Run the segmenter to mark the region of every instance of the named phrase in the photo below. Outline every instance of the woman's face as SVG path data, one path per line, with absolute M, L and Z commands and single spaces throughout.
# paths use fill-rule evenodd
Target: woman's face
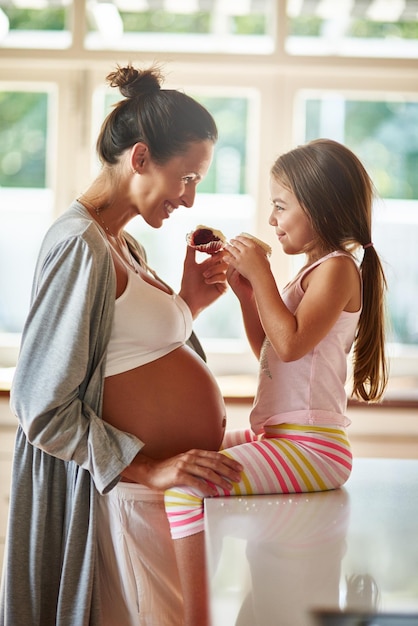
M 156 164 L 150 157 L 149 152 L 145 152 L 138 171 L 139 176 L 133 176 L 132 196 L 137 205 L 138 212 L 149 225 L 155 228 L 161 227 L 164 219 L 168 219 L 173 211 L 180 206 L 192 207 L 194 202 L 197 184 L 205 177 L 213 158 L 214 144 L 209 139 L 190 143 L 186 153 L 173 157 L 163 165 Z
M 283 186 L 272 177 L 270 179 L 270 187 L 271 201 L 273 208 L 269 220 L 269 224 L 275 228 L 276 235 L 286 254 L 298 254 L 312 248 L 317 238 L 309 218 L 302 208 L 293 192 Z

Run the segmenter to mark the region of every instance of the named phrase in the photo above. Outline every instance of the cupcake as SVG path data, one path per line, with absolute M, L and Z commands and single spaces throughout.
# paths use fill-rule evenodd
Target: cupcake
M 213 255 L 221 250 L 226 242 L 224 234 L 220 231 L 204 225 L 199 225 L 194 230 L 187 234 L 186 239 L 188 245 L 198 251 Z
M 243 232 L 239 234 L 241 235 L 249 238 L 259 245 L 264 251 L 268 257 L 272 254 L 272 249 L 269 244 L 266 243 L 254 236 L 246 232 Z

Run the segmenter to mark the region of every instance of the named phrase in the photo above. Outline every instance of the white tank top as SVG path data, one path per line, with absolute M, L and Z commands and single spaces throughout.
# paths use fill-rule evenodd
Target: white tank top
M 186 342 L 192 331 L 192 316 L 189 308 L 183 299 L 177 294 L 170 294 L 150 284 L 129 270 L 126 289 L 120 297 L 116 299 L 114 317 L 110 340 L 108 345 L 105 376 L 111 376 L 137 367 L 153 361 L 169 353 Z

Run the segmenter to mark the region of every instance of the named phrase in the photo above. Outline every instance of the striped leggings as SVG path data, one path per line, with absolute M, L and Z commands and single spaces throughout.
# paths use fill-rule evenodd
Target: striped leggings
M 335 489 L 342 486 L 350 476 L 352 465 L 352 456 L 348 439 L 344 428 L 336 427 L 287 424 L 269 425 L 262 437 L 254 435 L 251 430 L 226 432 L 221 452 L 239 462 L 243 467 L 240 483 L 233 483 L 231 491 L 217 488 L 217 496 L 233 496 L 324 491 Z M 179 539 L 202 531 L 204 527 L 204 496 L 196 489 L 179 487 L 165 491 L 165 506 L 172 538 Z

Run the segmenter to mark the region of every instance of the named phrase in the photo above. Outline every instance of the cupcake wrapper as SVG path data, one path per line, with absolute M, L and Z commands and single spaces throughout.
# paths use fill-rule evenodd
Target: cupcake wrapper
M 211 255 L 215 254 L 220 251 L 223 247 L 225 242 L 220 239 L 215 239 L 206 243 L 196 244 L 194 240 L 195 231 L 187 234 L 186 239 L 188 245 L 198 251 L 206 253 Z
M 204 244 L 199 244 L 197 245 L 191 244 L 193 248 L 197 250 L 198 251 L 206 253 L 211 255 L 215 254 L 220 251 L 223 247 L 223 242 L 221 241 L 214 241 Z

